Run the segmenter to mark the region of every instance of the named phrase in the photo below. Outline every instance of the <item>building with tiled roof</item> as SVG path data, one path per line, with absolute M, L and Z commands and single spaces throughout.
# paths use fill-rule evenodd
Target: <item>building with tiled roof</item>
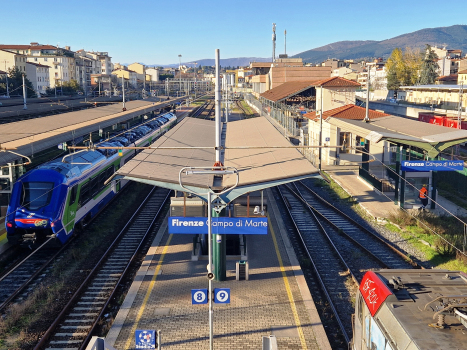
M 297 105 L 308 110 L 313 110 L 322 108 L 325 111 L 350 104 L 355 104 L 355 97 L 356 89 L 361 85 L 353 81 L 338 77 L 330 77 L 324 79 L 308 81 L 294 81 L 284 83 L 272 89 L 266 91 L 258 97 L 267 104 L 276 103 L 283 103 L 287 105 Z M 323 102 L 321 107 L 321 95 L 323 95 Z
M 365 120 L 366 112 L 365 108 L 351 104 L 347 105 L 330 110 L 324 112 L 323 115 L 324 120 L 330 117 L 353 120 Z M 369 109 L 369 119 L 372 120 L 378 118 L 389 116 L 389 114 Z M 315 111 L 307 113 L 302 116 L 311 120 L 315 120 L 319 118 L 319 114 Z
M 50 88 L 50 67 L 48 66 L 33 62 L 26 62 L 26 67 L 27 77 L 30 81 L 35 91 L 37 96 L 45 95 L 48 88 Z
M 442 76 L 437 78 L 436 81 L 437 84 L 440 84 L 444 85 L 448 84 L 456 84 L 458 79 L 458 74 L 450 74 L 452 75 Z
M 362 135 L 355 133 L 349 130 L 337 126 L 329 121 L 338 119 L 344 121 L 360 122 L 366 125 L 365 120 L 366 112 L 365 108 L 357 106 L 353 104 L 349 104 L 340 107 L 325 111 L 323 114 L 322 125 L 322 144 L 332 146 L 341 146 L 345 144 L 345 149 L 340 149 L 332 147 L 323 149 L 322 154 L 323 164 L 328 165 L 333 165 L 342 164 L 346 162 L 356 162 L 361 161 L 361 155 L 358 148 L 365 140 L 366 134 Z M 319 138 L 321 125 L 321 121 L 316 112 L 311 112 L 303 115 L 303 117 L 308 119 L 308 130 L 307 141 L 309 145 L 319 145 Z M 389 147 L 387 143 L 379 143 L 371 146 L 371 153 L 376 155 L 377 158 L 384 159 L 384 157 L 388 157 Z M 385 113 L 369 109 L 369 124 L 378 119 L 391 117 L 391 115 Z M 318 155 L 318 149 L 312 149 L 316 156 Z

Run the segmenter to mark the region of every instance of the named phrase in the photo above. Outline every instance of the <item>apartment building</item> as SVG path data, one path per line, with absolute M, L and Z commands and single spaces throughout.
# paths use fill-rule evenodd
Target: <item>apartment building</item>
M 149 80 L 153 82 L 157 82 L 161 79 L 159 79 L 160 73 L 159 69 L 153 68 L 148 68 L 147 70 L 146 68 L 146 73 L 147 77 L 149 74 L 150 78 Z
M 134 71 L 137 75 L 137 80 L 140 80 L 142 83 L 145 79 L 146 71 L 146 67 L 142 64 L 138 63 L 133 63 L 128 66 L 128 71 Z
M 133 88 L 136 88 L 137 86 L 138 75 L 137 72 L 127 69 L 129 70 L 122 69 L 118 69 L 113 71 L 112 70 L 112 74 L 117 76 L 119 79 L 119 83 L 120 83 L 122 76 L 125 80 L 125 83 L 129 83 Z
M 14 68 L 16 68 L 22 73 L 26 74 L 26 66 L 27 58 L 25 55 L 8 51 L 4 49 L 0 49 L 0 68 L 6 72 Z
M 26 62 L 26 73 L 28 80 L 30 80 L 37 95 L 39 97 L 46 94 L 46 90 L 50 87 L 50 78 L 49 73 L 50 67 L 48 66 L 32 62 Z

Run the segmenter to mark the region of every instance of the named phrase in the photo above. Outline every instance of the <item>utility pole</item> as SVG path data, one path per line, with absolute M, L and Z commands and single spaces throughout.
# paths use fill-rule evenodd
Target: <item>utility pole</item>
M 216 48 L 215 53 L 215 125 L 216 147 L 216 164 L 220 164 L 220 152 L 218 147 L 220 146 L 220 138 L 221 136 L 220 131 L 221 97 L 221 88 L 219 78 L 220 74 L 219 70 L 220 70 L 219 64 L 220 60 L 220 50 Z
M 125 111 L 126 111 L 125 102 L 125 94 L 124 81 L 124 77 L 122 73 L 122 88 L 123 102 L 123 106 L 122 110 Z
M 367 73 L 367 91 L 366 102 L 365 113 L 365 117 L 364 121 L 368 123 L 369 121 L 370 123 L 369 114 L 369 107 L 370 89 L 370 69 L 368 66 Z
M 24 104 L 23 109 L 26 110 L 27 110 L 26 93 L 25 76 L 26 75 L 22 74 L 23 90 L 23 98 Z
M 197 74 L 196 70 L 197 62 L 194 62 L 194 83 L 195 99 L 196 99 L 196 91 L 197 85 L 196 87 Z
M 6 91 L 8 99 L 10 97 L 9 92 L 8 74 L 8 72 L 6 68 L 6 66 L 7 60 L 3 60 L 5 66 L 6 80 Z
M 319 146 L 320 146 L 318 151 L 319 153 L 319 171 L 321 171 L 322 167 L 322 132 L 323 124 L 322 126 L 323 120 L 323 86 L 321 85 L 320 91 L 321 96 L 320 101 L 320 123 L 319 142 Z
M 275 55 L 276 39 L 276 32 L 275 34 L 276 29 L 276 25 L 277 24 L 273 23 L 272 28 L 273 32 L 272 37 L 273 50 L 272 51 L 272 60 L 273 64 L 275 60 Z
M 182 55 L 180 54 L 178 55 L 179 59 L 179 90 L 181 96 L 181 59 Z

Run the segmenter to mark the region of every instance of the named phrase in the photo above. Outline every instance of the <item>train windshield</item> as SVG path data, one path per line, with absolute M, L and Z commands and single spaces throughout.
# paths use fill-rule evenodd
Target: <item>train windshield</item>
M 21 206 L 29 210 L 36 210 L 49 204 L 51 199 L 52 194 L 52 190 L 55 184 L 51 182 L 24 182 L 23 185 L 22 195 L 21 202 Z

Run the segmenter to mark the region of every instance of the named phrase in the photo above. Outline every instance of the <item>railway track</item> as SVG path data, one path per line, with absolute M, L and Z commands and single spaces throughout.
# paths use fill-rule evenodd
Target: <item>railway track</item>
M 57 247 L 48 240 L 42 244 L 39 248 L 32 252 L 19 262 L 6 271 L 4 273 L 0 279 L 0 311 L 4 310 L 12 300 L 19 300 L 27 297 L 27 296 L 41 280 L 43 275 L 47 274 L 47 270 L 53 261 L 57 261 L 56 258 L 62 253 L 66 246 L 57 251 Z
M 203 105 L 199 107 L 197 111 L 191 116 L 194 118 L 205 119 L 209 119 L 213 117 L 213 113 L 215 105 L 213 101 L 211 100 L 207 100 Z
M 391 268 L 408 268 L 413 267 L 398 254 L 380 242 L 376 243 L 376 238 L 368 238 L 369 233 L 356 222 L 345 214 L 326 205 L 313 198 L 308 187 L 298 182 L 288 185 L 277 186 L 277 198 L 282 199 L 292 224 L 288 228 L 291 237 L 295 244 L 301 247 L 310 263 L 321 290 L 327 299 L 328 303 L 342 336 L 348 345 L 352 335 L 351 316 L 354 310 L 351 301 L 353 297 L 351 291 L 353 286 L 357 286 L 365 272 L 372 269 Z
M 160 225 L 159 217 L 166 202 L 169 197 L 170 191 L 162 188 L 154 188 L 146 198 L 89 274 L 62 311 L 37 344 L 35 349 L 55 349 L 59 348 L 76 349 L 84 349 L 91 337 L 92 332 L 102 317 L 106 307 L 114 295 L 117 288 L 138 253 L 142 248 L 146 238 L 151 232 L 157 232 Z

